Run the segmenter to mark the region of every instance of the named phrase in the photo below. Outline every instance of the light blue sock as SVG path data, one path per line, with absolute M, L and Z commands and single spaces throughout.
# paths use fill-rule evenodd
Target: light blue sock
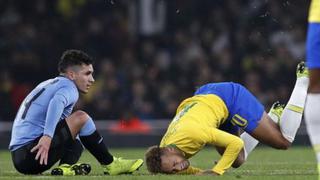
M 82 136 L 86 136 L 90 135 L 94 132 L 96 131 L 96 127 L 91 117 L 89 117 L 89 118 L 85 124 L 81 129 L 79 135 Z

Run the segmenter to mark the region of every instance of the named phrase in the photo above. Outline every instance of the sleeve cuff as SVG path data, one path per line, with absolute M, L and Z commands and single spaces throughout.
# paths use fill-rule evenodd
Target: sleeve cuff
M 220 169 L 214 167 L 212 170 L 213 171 L 218 174 L 221 175 L 225 172 L 224 170 Z
M 53 134 L 55 134 L 47 131 L 44 131 L 43 136 L 45 135 L 50 137 L 53 138 Z

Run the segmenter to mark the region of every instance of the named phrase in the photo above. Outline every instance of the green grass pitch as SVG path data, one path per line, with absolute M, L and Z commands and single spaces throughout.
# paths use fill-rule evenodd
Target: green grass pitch
M 232 180 L 236 179 L 251 180 L 316 180 L 317 178 L 316 163 L 313 151 L 310 147 L 293 147 L 285 151 L 272 149 L 265 147 L 260 147 L 253 151 L 248 160 L 243 166 L 237 169 L 231 169 L 222 176 L 218 177 L 204 176 L 180 175 L 150 175 L 147 171 L 145 166 L 142 166 L 139 171 L 131 175 L 111 176 L 104 176 L 101 168 L 97 162 L 88 152 L 84 152 L 81 162 L 89 162 L 92 166 L 92 170 L 89 176 L 57 177 L 50 176 L 48 171 L 43 174 L 45 175 L 29 176 L 21 175 L 14 170 L 9 152 L 4 150 L 0 151 L 0 179 L 72 179 L 76 180 L 92 178 L 97 179 L 134 179 L 138 180 L 143 179 L 155 179 L 159 180 L 166 179 L 207 179 Z M 199 152 L 196 156 L 191 159 L 191 164 L 198 167 L 205 169 L 211 168 L 213 164 L 219 157 L 214 149 L 209 147 Z M 127 149 L 111 149 L 112 155 L 130 158 L 142 158 L 144 154 L 145 149 L 129 148 Z

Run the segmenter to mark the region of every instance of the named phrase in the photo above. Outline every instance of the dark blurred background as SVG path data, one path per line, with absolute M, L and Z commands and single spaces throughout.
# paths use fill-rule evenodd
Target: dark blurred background
M 90 93 L 82 97 L 76 107 L 85 110 L 95 119 L 113 120 L 133 116 L 143 120 L 166 119 L 172 118 L 180 101 L 191 95 L 198 86 L 209 82 L 232 81 L 242 83 L 269 108 L 276 99 L 285 103 L 288 99 L 295 81 L 295 68 L 297 63 L 305 58 L 305 47 L 304 49 L 309 1 L 303 0 L 142 0 L 0 0 L 0 121 L 13 121 L 17 109 L 27 93 L 41 81 L 57 76 L 57 64 L 63 51 L 67 49 L 79 49 L 85 51 L 95 59 L 95 84 Z

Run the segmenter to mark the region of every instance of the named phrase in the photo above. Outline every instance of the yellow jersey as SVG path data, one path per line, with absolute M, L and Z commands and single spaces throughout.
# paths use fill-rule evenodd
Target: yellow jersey
M 312 0 L 311 3 L 309 11 L 309 16 L 308 21 L 312 23 L 313 22 L 315 22 L 320 23 L 320 0 Z
M 238 137 L 218 129 L 218 128 L 227 118 L 229 114 L 225 104 L 221 98 L 213 94 L 208 94 L 206 95 L 197 95 L 183 101 L 178 108 L 176 115 L 170 124 L 167 131 L 161 141 L 160 147 L 164 147 L 173 145 L 180 149 L 184 153 L 186 158 L 190 158 L 202 149 L 207 144 L 212 144 L 212 145 L 225 148 L 225 152 L 217 164 L 211 169 L 215 172 L 222 175 L 232 164 L 243 147 L 243 141 Z M 198 172 L 196 171 L 192 171 L 191 173 Z

